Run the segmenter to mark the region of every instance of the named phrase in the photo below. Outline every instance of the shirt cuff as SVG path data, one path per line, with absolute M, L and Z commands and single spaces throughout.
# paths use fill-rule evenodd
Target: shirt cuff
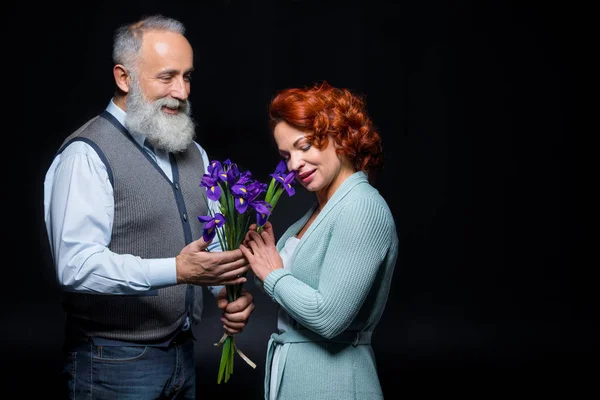
M 222 285 L 220 286 L 208 286 L 209 291 L 212 293 L 215 298 L 217 298 L 219 293 L 224 286 Z
M 177 281 L 176 265 L 175 258 L 164 258 L 160 259 L 148 259 L 148 273 L 149 283 L 152 288 L 156 289 L 176 285 Z

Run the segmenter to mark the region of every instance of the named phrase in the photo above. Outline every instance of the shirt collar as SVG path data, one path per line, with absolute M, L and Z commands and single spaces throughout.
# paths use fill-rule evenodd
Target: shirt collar
M 119 107 L 114 103 L 112 98 L 105 110 L 115 117 L 121 124 L 121 125 L 125 126 L 126 112 Z M 144 143 L 146 136 L 142 134 L 135 132 L 129 131 L 129 132 L 138 144 L 142 147 L 144 147 Z

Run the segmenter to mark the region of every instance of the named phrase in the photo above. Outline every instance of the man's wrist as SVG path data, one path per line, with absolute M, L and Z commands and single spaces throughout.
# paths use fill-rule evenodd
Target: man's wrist
M 177 284 L 182 284 L 187 283 L 187 279 L 186 268 L 187 262 L 186 258 L 187 258 L 185 254 L 180 254 L 175 257 L 176 276 L 176 280 Z

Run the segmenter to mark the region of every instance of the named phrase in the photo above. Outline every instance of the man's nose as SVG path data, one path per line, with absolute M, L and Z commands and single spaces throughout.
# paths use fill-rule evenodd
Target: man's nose
M 172 97 L 185 102 L 188 98 L 190 90 L 189 83 L 185 81 L 183 77 L 175 78 L 171 91 L 171 95 Z

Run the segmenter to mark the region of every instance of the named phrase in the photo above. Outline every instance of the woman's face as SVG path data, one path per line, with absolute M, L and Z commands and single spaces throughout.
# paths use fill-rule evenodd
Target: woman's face
M 321 200 L 321 195 L 325 196 L 323 200 L 328 200 L 342 182 L 355 172 L 346 158 L 336 153 L 334 141 L 330 139 L 327 146 L 321 150 L 311 144 L 306 138 L 306 134 L 284 122 L 279 122 L 274 129 L 274 136 L 280 155 L 286 160 L 288 169 L 297 172 L 297 181 L 310 191 L 318 194 Z

